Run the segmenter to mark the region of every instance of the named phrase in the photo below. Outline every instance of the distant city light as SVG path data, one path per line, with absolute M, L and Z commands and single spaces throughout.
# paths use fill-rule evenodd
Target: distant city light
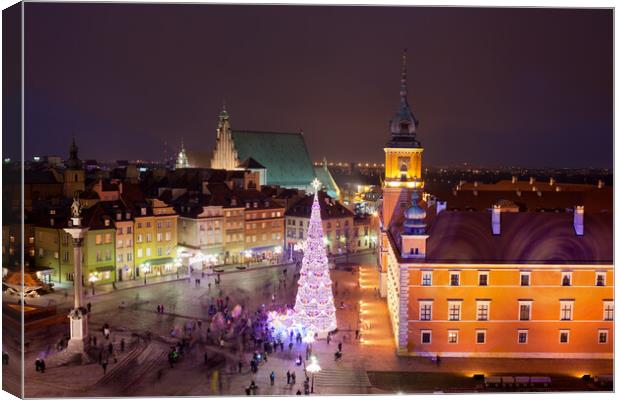
M 39 162 L 40 161 L 40 157 L 38 156 L 34 156 L 33 159 L 35 162 Z

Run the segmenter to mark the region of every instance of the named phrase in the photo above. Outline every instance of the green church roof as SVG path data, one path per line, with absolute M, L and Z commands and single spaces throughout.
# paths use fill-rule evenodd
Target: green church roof
M 299 133 L 287 133 L 232 130 L 232 136 L 239 160 L 246 160 L 249 156 L 267 168 L 267 184 L 285 187 L 307 187 L 315 177 L 314 169 L 307 150 L 303 135 Z
M 319 179 L 326 189 L 327 193 L 330 197 L 338 199 L 340 194 L 340 191 L 337 184 L 328 169 L 324 166 L 318 166 L 313 168 L 318 179 Z

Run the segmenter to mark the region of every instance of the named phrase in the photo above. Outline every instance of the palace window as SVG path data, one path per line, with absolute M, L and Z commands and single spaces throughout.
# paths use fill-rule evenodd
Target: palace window
M 560 318 L 562 320 L 572 320 L 573 318 L 573 305 L 574 301 L 561 301 L 560 308 L 561 313 Z
M 490 302 L 488 301 L 477 301 L 477 320 L 480 321 L 487 321 L 489 318 L 489 306 Z
M 569 342 L 569 330 L 560 330 L 559 333 L 559 343 L 564 344 L 570 343 Z
M 595 281 L 596 286 L 605 286 L 606 282 L 606 273 L 604 272 L 597 272 L 596 275 L 596 283 Z
M 422 283 L 421 281 L 422 286 L 431 286 L 432 284 L 432 271 L 422 271 Z
M 519 320 L 524 321 L 530 320 L 531 318 L 531 301 L 519 301 Z
M 608 341 L 608 330 L 605 329 L 605 330 L 602 329 L 598 331 L 598 343 L 601 344 L 606 344 Z
M 432 302 L 430 301 L 422 301 L 424 302 L 420 302 L 420 320 L 427 321 L 431 320 L 432 318 Z
M 612 301 L 604 301 L 604 317 L 603 319 L 607 321 L 611 321 L 615 318 L 613 318 L 614 310 L 614 302 Z
M 95 243 L 98 245 L 102 243 L 102 235 L 98 234 L 95 237 Z
M 524 271 L 523 270 L 520 274 L 520 285 L 523 286 L 530 286 L 530 272 Z
M 458 330 L 449 330 L 448 333 L 448 343 L 451 344 L 457 344 L 458 342 Z
M 146 257 L 150 257 L 151 255 L 151 249 L 152 248 L 148 247 L 146 249 Z
M 561 282 L 562 286 L 571 286 L 572 282 L 572 276 L 571 272 L 562 272 L 562 280 Z
M 476 330 L 476 343 L 479 344 L 485 344 L 486 342 L 486 330 Z
M 521 344 L 527 344 L 528 340 L 528 330 L 518 330 L 518 343 Z
M 460 273 L 458 272 L 451 272 L 450 275 L 450 286 L 459 286 L 460 282 Z
M 421 343 L 424 344 L 430 344 L 432 340 L 432 331 L 430 330 L 422 330 L 421 333 Z
M 449 318 L 447 318 L 451 321 L 456 321 L 460 320 L 461 312 L 461 302 L 459 301 L 449 301 Z
M 479 286 L 488 286 L 489 271 L 480 271 L 478 276 L 479 280 Z

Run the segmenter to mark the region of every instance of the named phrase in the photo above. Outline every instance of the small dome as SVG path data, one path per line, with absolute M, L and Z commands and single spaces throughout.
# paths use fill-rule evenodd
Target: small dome
M 409 208 L 405 211 L 404 216 L 406 219 L 411 220 L 416 220 L 425 219 L 426 217 L 426 211 L 416 203 Z

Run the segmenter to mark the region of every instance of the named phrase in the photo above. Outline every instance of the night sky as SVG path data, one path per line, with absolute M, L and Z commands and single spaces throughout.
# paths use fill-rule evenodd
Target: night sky
M 590 10 L 255 6 L 108 4 L 26 4 L 25 26 L 25 112 L 26 156 L 56 154 L 66 158 L 71 137 L 75 135 L 82 159 L 163 159 L 166 141 L 172 150 L 178 148 L 182 137 L 191 154 L 211 152 L 214 144 L 218 113 L 224 100 L 234 129 L 303 131 L 313 160 L 326 158 L 336 161 L 383 161 L 383 146 L 389 140 L 388 122 L 398 106 L 402 48 L 409 48 L 409 103 L 420 122 L 418 137 L 425 148 L 426 165 L 452 165 L 467 162 L 485 166 L 512 165 L 531 167 L 612 167 L 613 157 L 613 83 L 612 10 Z

